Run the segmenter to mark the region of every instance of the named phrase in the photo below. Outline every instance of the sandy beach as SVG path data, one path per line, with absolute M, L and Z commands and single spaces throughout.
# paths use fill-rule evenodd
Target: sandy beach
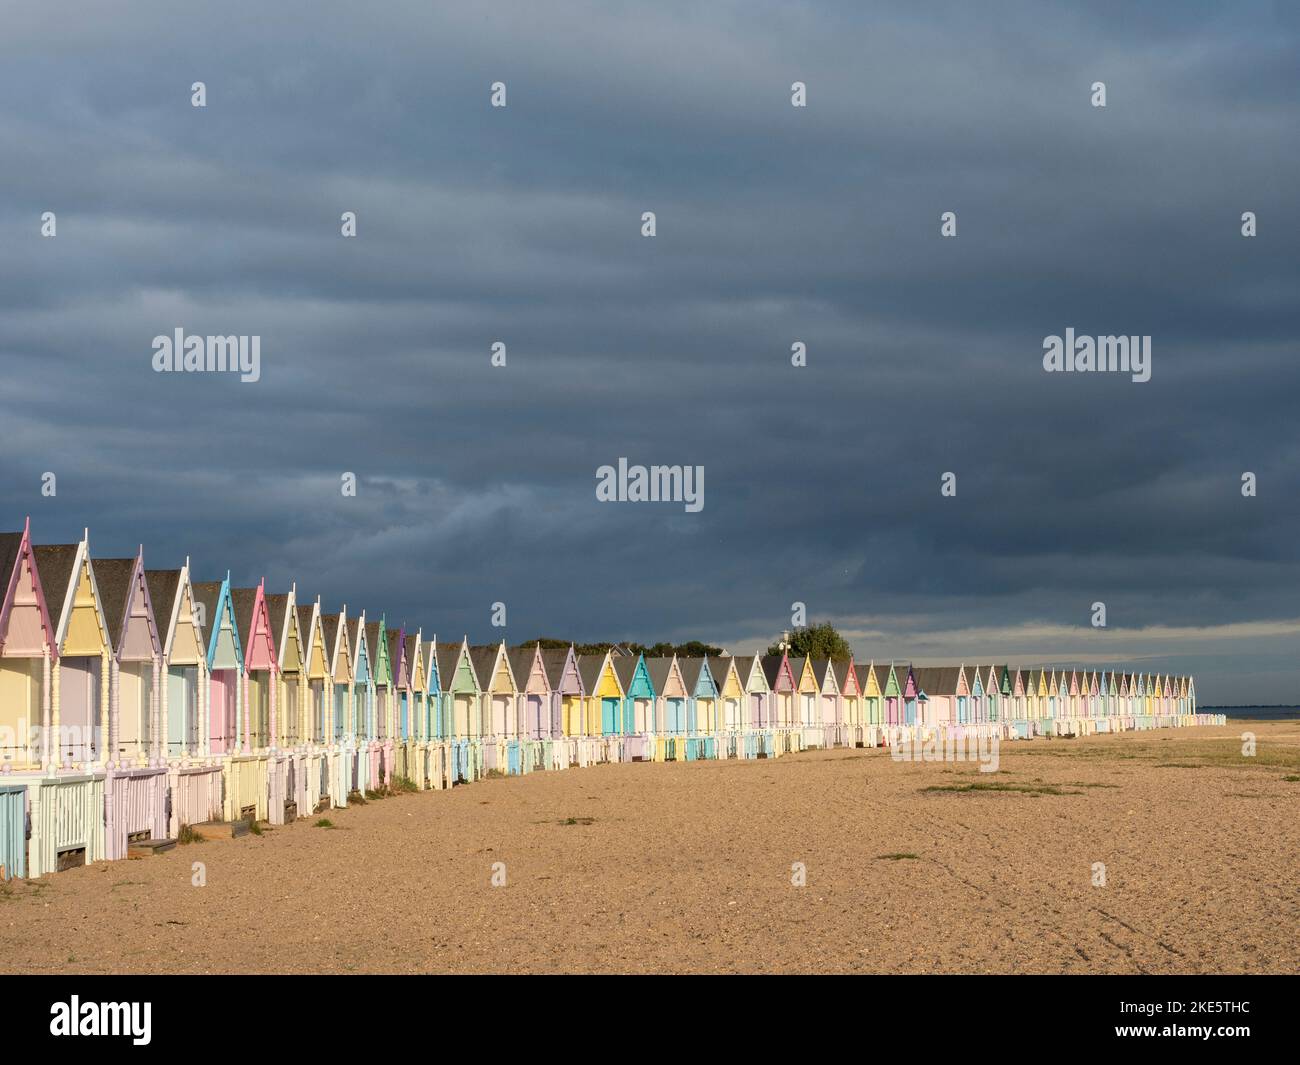
M 35 881 L 0 884 L 0 971 L 17 973 L 822 972 L 959 973 L 1292 973 L 1300 969 L 1300 723 L 1286 721 L 1003 744 L 998 773 L 984 775 L 975 764 L 897 763 L 883 750 L 831 750 L 754 762 L 615 765 L 484 781 L 450 791 L 402 795 L 324 814 L 335 828 L 315 827 L 315 817 L 253 836 L 185 845 L 161 856 L 88 866 Z M 1258 736 L 1257 756 L 1241 757 L 1241 733 Z M 504 863 L 505 886 L 493 886 L 494 863 Z M 204 885 L 193 886 L 195 862 L 203 863 Z

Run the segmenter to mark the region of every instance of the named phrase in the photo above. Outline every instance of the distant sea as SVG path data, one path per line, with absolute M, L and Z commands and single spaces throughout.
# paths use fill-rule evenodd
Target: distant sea
M 1214 707 L 1197 705 L 1198 712 L 1220 713 L 1231 719 L 1287 720 L 1291 719 L 1300 720 L 1300 707 L 1288 706 L 1234 706 Z

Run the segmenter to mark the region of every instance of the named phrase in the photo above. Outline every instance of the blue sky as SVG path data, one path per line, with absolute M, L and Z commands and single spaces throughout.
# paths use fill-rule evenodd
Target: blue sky
M 490 5 L 215 4 L 11 5 L 0 44 L 0 325 L 1 523 L 56 543 L 90 525 L 95 553 L 119 556 L 143 541 L 151 567 L 193 558 L 197 574 L 287 586 L 452 638 L 493 639 L 492 604 L 507 604 L 506 638 L 706 638 L 740 652 L 761 647 L 790 623 L 791 603 L 842 627 L 861 656 L 936 661 L 1093 662 L 1197 673 L 1202 701 L 1296 701 L 1300 631 L 1297 578 L 1300 213 L 1300 18 L 1289 4 L 885 5 L 502 3 Z M 261 336 L 261 381 L 152 372 L 151 338 L 175 330 Z M 1153 379 L 1043 373 L 1042 340 L 1065 331 L 1152 336 Z M 596 468 L 619 460 L 705 467 L 705 508 L 597 502 Z M 357 212 L 358 237 L 340 237 L 339 215 Z M 957 212 L 958 236 L 940 237 L 941 212 Z M 808 84 L 808 107 L 789 106 L 793 81 Z M 492 82 L 506 83 L 508 107 L 489 107 Z M 40 236 L 43 211 L 57 213 L 58 237 Z M 1259 236 L 1240 236 L 1245 210 L 1257 212 Z M 1095 601 L 1107 604 L 1106 630 L 1088 624 Z M 657 236 L 640 236 L 641 212 L 656 212 Z M 794 340 L 808 345 L 808 366 L 790 366 Z M 1107 83 L 1107 107 L 1089 105 L 1094 81 Z M 190 106 L 192 82 L 206 83 L 207 107 Z M 1258 495 L 1242 498 L 1242 472 L 1258 475 Z M 507 343 L 507 366 L 489 364 L 496 340 Z M 57 474 L 57 496 L 41 496 L 42 473 Z M 355 499 L 339 493 L 345 471 L 359 480 Z M 946 471 L 957 473 L 956 497 L 939 495 Z

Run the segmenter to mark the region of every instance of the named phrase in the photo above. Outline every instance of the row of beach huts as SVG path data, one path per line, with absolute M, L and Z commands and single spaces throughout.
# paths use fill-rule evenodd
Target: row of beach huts
M 193 579 L 188 561 L 179 569 L 147 570 L 142 549 L 132 558 L 92 559 L 88 533 L 77 544 L 33 545 L 29 521 L 21 532 L 0 533 L 0 875 L 31 877 L 168 843 L 189 827 L 256 820 L 279 824 L 390 786 L 440 790 L 493 772 L 515 774 L 613 762 L 776 757 L 811 747 L 874 747 L 948 736 L 1011 739 L 1223 722 L 1221 717 L 1197 713 L 1193 678 L 1084 669 L 1023 670 L 995 664 L 934 668 L 775 656 L 648 657 L 618 650 L 587 656 L 568 649 L 441 642 L 346 609 L 331 614 L 296 594 Z

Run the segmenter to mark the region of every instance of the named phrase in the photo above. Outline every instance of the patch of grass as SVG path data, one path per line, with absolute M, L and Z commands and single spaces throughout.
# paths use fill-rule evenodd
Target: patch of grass
M 415 782 L 408 777 L 402 776 L 396 776 L 393 781 L 390 790 L 395 793 L 413 793 L 419 790 Z
M 249 829 L 252 834 L 258 836 L 262 836 L 264 831 L 261 825 L 256 818 L 251 818 L 249 824 Z
M 1102 783 L 1076 782 L 1068 782 L 1066 786 L 1084 788 L 1103 788 L 1116 789 L 1120 787 L 1116 784 Z
M 333 829 L 337 827 L 332 821 L 326 818 L 321 818 L 315 822 L 314 827 L 328 829 Z
M 1027 794 L 1032 796 L 1049 795 L 1076 795 L 1082 792 L 1063 791 L 1059 786 L 1043 784 L 1039 785 L 1015 784 L 1007 782 L 978 781 L 959 785 L 934 785 L 921 789 L 922 793 L 938 792 L 957 793 L 988 792 L 1003 792 Z
M 376 801 L 381 800 L 387 797 L 387 793 L 383 791 L 368 789 L 365 792 L 365 799 L 371 801 Z
M 1206 767 L 1204 763 L 1169 762 L 1155 764 L 1155 768 L 1173 768 L 1194 769 Z
M 584 826 L 594 824 L 596 819 L 592 817 L 569 817 L 555 823 L 566 826 L 582 825 Z
M 181 825 L 178 833 L 177 842 L 182 845 L 206 842 L 204 837 L 194 832 L 190 825 Z
M 351 791 L 348 796 L 347 801 L 349 805 L 366 805 L 366 800 L 359 791 Z
M 114 883 L 110 890 L 115 890 L 120 887 L 127 886 L 143 886 L 145 882 L 132 881 L 128 880 L 125 880 Z
M 1300 782 L 1300 775 L 1288 775 L 1281 778 L 1285 782 Z
M 919 860 L 920 856 L 914 853 L 906 852 L 896 852 L 877 856 L 877 860 L 888 860 L 892 861 L 907 860 Z

